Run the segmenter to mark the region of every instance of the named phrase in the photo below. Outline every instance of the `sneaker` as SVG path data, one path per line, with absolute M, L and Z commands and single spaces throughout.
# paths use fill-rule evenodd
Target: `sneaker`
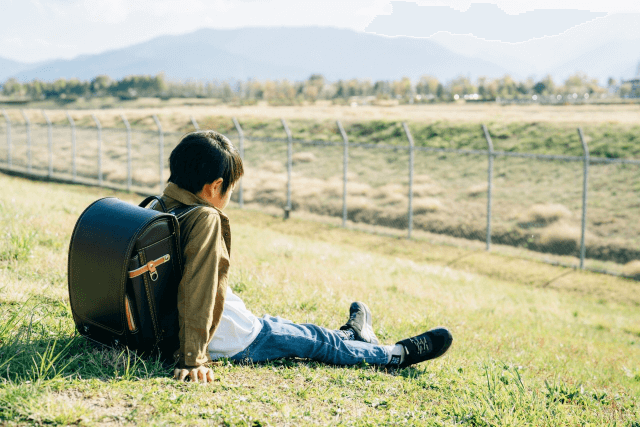
M 379 341 L 374 332 L 372 326 L 372 318 L 371 313 L 367 305 L 362 302 L 353 302 L 350 307 L 350 317 L 346 324 L 339 328 L 343 330 L 351 329 L 354 333 L 355 340 L 361 341 L 373 344 L 378 345 Z
M 417 336 L 399 341 L 397 344 L 402 345 L 405 351 L 404 361 L 398 365 L 398 368 L 402 368 L 428 360 L 442 356 L 449 348 L 453 339 L 451 333 L 445 328 L 435 328 Z

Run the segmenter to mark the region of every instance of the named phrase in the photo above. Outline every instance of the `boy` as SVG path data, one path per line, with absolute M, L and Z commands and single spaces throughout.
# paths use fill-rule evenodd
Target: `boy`
M 228 203 L 236 183 L 243 175 L 243 165 L 239 154 L 226 137 L 213 131 L 199 131 L 186 134 L 170 155 L 170 179 L 161 197 L 169 210 L 179 205 L 203 205 L 180 220 L 181 246 L 184 257 L 184 273 L 178 289 L 179 332 L 180 346 L 174 356 L 179 365 L 174 371 L 174 377 L 182 381 L 188 377 L 193 381 L 208 383 L 213 382 L 213 373 L 206 363 L 225 356 L 231 360 L 259 362 L 287 357 L 300 357 L 337 365 L 353 365 L 363 361 L 375 365 L 400 368 L 440 356 L 446 352 L 453 340 L 449 331 L 443 328 L 434 329 L 392 345 L 380 345 L 373 331 L 370 311 L 363 302 L 351 303 L 349 320 L 337 331 L 310 324 L 296 324 L 278 317 L 265 316 L 259 319 L 248 311 L 240 298 L 227 288 L 231 243 L 231 233 L 227 216 L 222 212 Z

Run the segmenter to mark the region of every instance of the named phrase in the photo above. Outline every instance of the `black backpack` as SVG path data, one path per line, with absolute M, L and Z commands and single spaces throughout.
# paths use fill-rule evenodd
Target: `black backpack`
M 166 207 L 159 197 L 152 195 L 136 206 L 113 197 L 109 197 L 98 200 L 85 209 L 77 221 L 70 241 L 68 263 L 68 279 L 70 303 L 74 322 L 79 333 L 92 341 L 109 346 L 124 346 L 143 354 L 159 354 L 167 361 L 179 346 L 178 332 L 177 289 L 182 276 L 183 266 L 180 244 L 180 229 L 178 220 L 198 206 L 181 206 L 168 213 Z M 155 200 L 150 206 L 160 203 L 165 213 L 144 207 Z

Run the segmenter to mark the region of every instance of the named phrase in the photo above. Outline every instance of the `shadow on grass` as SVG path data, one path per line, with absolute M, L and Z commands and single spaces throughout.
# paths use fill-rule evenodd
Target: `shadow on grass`
M 384 373 L 403 377 L 409 379 L 414 379 L 419 378 L 428 373 L 424 366 L 419 365 L 407 367 L 402 369 L 390 368 L 383 366 L 369 364 L 364 361 L 355 365 L 331 365 L 309 359 L 295 358 L 285 358 L 260 362 L 254 362 L 250 360 L 234 361 L 228 361 L 236 366 L 259 367 L 290 368 L 304 367 L 311 370 L 325 369 L 329 366 L 340 369 L 349 370 L 360 370 L 364 372 L 371 372 Z M 228 359 L 222 359 L 224 363 Z
M 96 345 L 75 333 L 69 306 L 62 301 L 41 297 L 33 297 L 23 303 L 0 305 L 0 381 L 4 380 L 19 383 L 57 378 L 84 379 L 96 378 L 104 380 L 113 379 L 135 379 L 167 376 L 170 368 L 156 357 L 142 358 L 132 351 L 121 348 L 110 348 Z
M 50 339 L 35 339 L 27 341 L 21 340 L 4 345 L 0 345 L 0 378 L 13 382 L 31 382 L 56 378 L 81 379 L 98 379 L 102 380 L 117 379 L 127 380 L 144 379 L 158 377 L 166 377 L 171 368 L 156 358 L 142 358 L 134 352 L 123 348 L 110 348 L 96 345 L 77 335 L 57 336 Z
M 0 382 L 26 383 L 57 378 L 73 379 L 130 380 L 169 377 L 173 369 L 173 365 L 166 363 L 156 356 L 142 357 L 134 352 L 125 348 L 112 348 L 100 345 L 76 334 L 69 306 L 60 300 L 38 296 L 21 303 L 0 306 Z M 246 366 L 288 368 L 303 367 L 314 370 L 325 368 L 329 365 L 307 359 L 280 359 L 271 361 L 256 363 L 250 361 L 234 362 L 234 364 Z M 398 370 L 377 366 L 369 365 L 364 362 L 354 366 L 334 366 L 341 369 L 358 370 L 365 372 L 387 373 L 410 378 L 419 378 L 425 371 L 418 366 Z

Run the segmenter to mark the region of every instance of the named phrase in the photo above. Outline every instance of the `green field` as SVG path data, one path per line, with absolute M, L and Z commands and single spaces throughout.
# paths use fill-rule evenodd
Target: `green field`
M 281 315 L 292 320 L 336 327 L 344 323 L 351 300 L 365 300 L 374 312 L 374 330 L 386 344 L 441 324 L 452 329 L 454 344 L 445 357 L 393 373 L 367 366 L 340 368 L 300 360 L 245 366 L 223 363 L 214 367 L 216 380 L 211 387 L 173 381 L 155 361 L 141 360 L 126 352 L 97 350 L 75 335 L 68 300 L 66 276 L 67 248 L 73 225 L 84 208 L 99 196 L 114 195 L 136 203 L 141 197 L 102 189 L 36 182 L 0 175 L 0 218 L 4 227 L 0 239 L 0 424 L 19 425 L 44 424 L 60 425 L 133 424 L 248 425 L 425 425 L 512 426 L 523 425 L 640 426 L 640 284 L 634 281 L 568 269 L 506 256 L 365 233 L 296 219 L 286 221 L 254 211 L 229 209 L 234 239 L 230 284 L 255 314 Z

